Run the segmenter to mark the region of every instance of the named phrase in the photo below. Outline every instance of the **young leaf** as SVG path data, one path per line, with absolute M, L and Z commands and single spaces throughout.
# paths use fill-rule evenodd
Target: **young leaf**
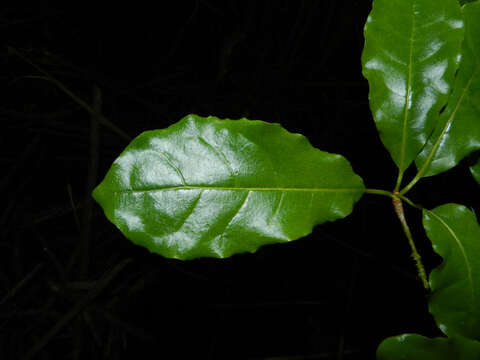
M 461 159 L 473 151 L 480 148 L 480 2 L 476 2 L 465 5 L 462 9 L 465 22 L 465 38 L 462 48 L 462 58 L 456 79 L 454 90 L 448 101 L 447 107 L 441 115 L 433 134 L 416 160 L 416 165 L 418 169 L 426 168 L 422 176 L 431 176 L 445 171 L 457 165 Z
M 471 339 L 480 339 L 480 227 L 475 216 L 470 210 L 463 206 L 455 204 L 445 204 L 430 211 L 424 209 L 423 218 L 423 224 L 427 234 L 433 245 L 433 249 L 443 258 L 442 264 L 430 273 L 430 283 L 432 291 L 429 301 L 429 309 L 440 329 L 447 335 L 458 334 Z
M 386 339 L 382 342 L 377 350 L 377 360 L 476 360 L 480 359 L 480 343 L 476 341 L 471 340 L 460 337 L 430 339 L 416 334 L 406 334 L 398 336 L 392 337 Z
M 348 160 L 339 155 L 326 153 L 312 147 L 304 136 L 290 133 L 277 124 L 246 120 L 222 120 L 212 117 L 205 118 L 190 115 L 166 129 L 145 132 L 136 138 L 115 161 L 103 181 L 93 192 L 93 196 L 103 208 L 107 217 L 132 241 L 166 257 L 185 259 L 201 257 L 226 257 L 243 252 L 253 252 L 265 244 L 295 240 L 310 233 L 313 225 L 346 217 L 364 190 L 363 180 L 353 172 Z
M 364 31 L 365 45 L 362 56 L 363 74 L 368 79 L 370 87 L 369 97 L 371 110 L 382 141 L 402 173 L 410 165 L 424 145 L 434 126 L 439 112 L 446 102 L 454 81 L 454 75 L 458 66 L 461 42 L 463 38 L 463 25 L 458 0 L 374 0 L 372 10 L 366 22 Z

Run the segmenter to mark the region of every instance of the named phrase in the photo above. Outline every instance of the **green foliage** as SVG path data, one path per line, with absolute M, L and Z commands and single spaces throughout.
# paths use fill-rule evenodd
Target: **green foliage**
M 456 336 L 449 338 L 438 338 L 432 339 L 414 334 L 407 334 L 399 336 L 393 337 L 386 340 L 380 345 L 377 351 L 377 359 L 380 360 L 480 360 L 480 343 L 460 337 Z
M 462 48 L 462 58 L 455 83 L 455 87 L 446 107 L 439 119 L 434 132 L 417 158 L 416 165 L 420 170 L 428 161 L 430 165 L 426 167 L 423 176 L 435 175 L 451 168 L 458 164 L 460 160 L 473 151 L 480 149 L 480 104 L 478 100 L 480 95 L 480 8 L 477 3 L 464 6 L 462 12 L 464 17 L 466 30 Z
M 374 119 L 382 141 L 401 171 L 407 169 L 424 145 L 426 140 L 435 126 L 437 115 L 446 102 L 454 81 L 454 75 L 458 65 L 461 41 L 463 37 L 463 23 L 461 19 L 460 8 L 457 0 L 444 0 L 440 6 L 438 0 L 376 0 L 373 5 L 373 9 L 365 24 L 365 45 L 362 57 L 363 72 L 370 85 L 370 105 Z
M 446 204 L 429 211 L 424 209 L 423 216 L 423 223 L 427 234 L 432 243 L 434 251 L 443 257 L 442 265 L 433 270 L 430 275 L 430 283 L 432 292 L 429 301 L 429 308 L 441 330 L 447 335 L 459 334 L 472 339 L 480 339 L 480 240 L 480 227 L 474 214 L 464 206 L 453 204 Z
M 365 25 L 365 48 L 362 56 L 363 72 L 370 85 L 370 106 L 381 139 L 399 170 L 394 191 L 367 189 L 343 157 L 313 148 L 304 136 L 287 132 L 280 125 L 248 120 L 223 120 L 190 115 L 166 129 L 145 132 L 135 139 L 113 164 L 102 183 L 95 189 L 93 196 L 103 208 L 107 217 L 132 241 L 166 257 L 189 259 L 200 257 L 227 257 L 237 253 L 255 250 L 265 244 L 295 240 L 310 233 L 313 226 L 348 216 L 363 193 L 374 193 L 391 197 L 416 261 L 420 276 L 429 289 L 429 309 L 441 331 L 448 337 L 429 339 L 419 335 L 409 334 L 388 338 L 378 347 L 378 359 L 454 359 L 467 360 L 480 358 L 480 227 L 474 213 L 462 205 L 446 204 L 431 210 L 425 209 L 405 196 L 422 177 L 436 175 L 455 166 L 465 157 L 480 147 L 480 1 L 461 6 L 457 0 L 374 0 L 373 9 Z M 443 259 L 442 264 L 431 272 L 428 281 L 403 211 L 403 202 L 423 211 L 423 227 L 435 250 Z M 412 163 L 416 163 L 417 173 L 402 189 L 404 172 Z M 469 168 L 480 184 L 480 163 Z
M 303 135 L 288 133 L 281 125 L 243 119 L 235 121 L 190 115 L 165 130 L 148 131 L 135 138 L 115 162 L 102 183 L 95 189 L 93 196 L 105 210 L 106 216 L 132 241 L 166 257 L 185 259 L 200 257 L 226 257 L 246 251 L 255 252 L 261 245 L 298 239 L 309 234 L 313 225 L 342 218 L 351 213 L 354 202 L 361 197 L 364 188 L 362 180 L 354 174 L 349 163 L 340 155 L 331 154 L 314 149 Z
M 430 277 L 431 294 L 429 298 L 429 309 L 439 327 L 450 338 L 446 339 L 428 339 L 414 335 L 404 335 L 386 340 L 379 346 L 378 359 L 480 359 L 480 343 L 472 340 L 480 340 L 480 228 L 474 214 L 462 205 L 446 204 L 431 211 L 423 209 L 423 224 L 434 250 L 443 258 L 442 264 L 431 272 Z M 465 35 L 461 51 L 461 60 L 455 81 L 455 86 L 444 111 L 439 115 L 433 132 L 415 161 L 419 172 L 406 189 L 408 190 L 421 177 L 434 175 L 447 170 L 458 164 L 461 159 L 480 147 L 480 2 L 475 2 L 462 7 L 462 13 L 465 24 Z M 480 182 L 480 165 L 471 167 L 472 174 Z

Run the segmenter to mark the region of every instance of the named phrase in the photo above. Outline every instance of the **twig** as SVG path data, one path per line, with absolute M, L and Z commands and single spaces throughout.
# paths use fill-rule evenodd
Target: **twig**
M 40 72 L 46 76 L 42 77 L 39 76 L 30 78 L 41 78 L 50 81 L 56 85 L 66 94 L 74 101 L 86 110 L 91 114 L 97 116 L 99 122 L 110 129 L 124 139 L 130 142 L 132 138 L 120 128 L 105 117 L 96 113 L 96 111 L 80 98 L 74 94 L 68 89 L 59 81 L 57 80 L 46 71 L 28 59 L 22 54 L 13 48 L 9 46 L 7 46 L 8 51 L 16 55 L 35 68 Z
M 17 285 L 10 290 L 0 301 L 0 305 L 4 304 L 7 300 L 15 296 L 18 291 L 29 281 L 36 275 L 39 270 L 41 270 L 44 265 L 45 264 L 41 263 L 35 266 L 21 281 L 17 283 Z
M 415 261 L 419 276 L 422 281 L 423 285 L 426 290 L 429 290 L 429 284 L 427 278 L 426 272 L 422 263 L 420 255 L 417 250 L 411 233 L 405 218 L 403 208 L 402 199 L 396 196 L 392 198 L 393 206 L 397 215 L 398 219 L 399 219 L 405 234 L 409 242 L 410 246 L 412 250 L 412 256 Z M 398 190 L 394 190 L 394 194 L 398 194 Z
M 78 231 L 80 232 L 81 227 L 80 222 L 77 211 L 77 207 L 76 207 L 74 202 L 72 189 L 70 184 L 67 184 L 67 190 L 71 207 L 73 214 L 74 220 Z
M 89 147 L 90 156 L 90 160 L 88 164 L 87 176 L 85 188 L 84 204 L 82 214 L 81 240 L 79 246 L 81 247 L 80 251 L 79 274 L 81 279 L 85 279 L 88 275 L 90 245 L 90 241 L 92 225 L 93 203 L 91 193 L 96 185 L 98 169 L 99 137 L 99 121 L 97 117 L 100 116 L 102 103 L 101 93 L 99 87 L 94 84 L 93 91 L 93 107 L 97 114 L 91 116 L 90 125 Z
M 126 265 L 133 261 L 133 259 L 127 258 L 115 266 L 112 270 L 107 273 L 97 282 L 95 286 L 83 299 L 76 303 L 70 311 L 65 315 L 42 337 L 24 357 L 24 360 L 30 360 L 49 343 L 72 319 L 95 299 L 111 282 Z
M 34 153 L 38 151 L 37 148 L 40 143 L 40 137 L 38 134 L 25 148 L 23 152 L 18 156 L 9 172 L 2 180 L 0 185 L 0 189 L 7 189 L 15 176 L 18 173 L 22 166 L 24 166 L 29 157 Z

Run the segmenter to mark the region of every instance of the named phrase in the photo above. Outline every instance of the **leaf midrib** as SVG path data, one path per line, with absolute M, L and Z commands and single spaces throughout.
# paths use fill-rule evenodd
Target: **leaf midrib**
M 462 90 L 462 92 L 456 103 L 452 112 L 449 116 L 447 121 L 444 126 L 441 133 L 435 142 L 422 167 L 423 168 L 427 169 L 434 157 L 449 128 L 452 122 L 455 117 L 457 112 L 461 105 L 466 94 L 470 87 L 472 82 L 475 77 L 477 72 L 480 68 L 480 61 L 475 66 L 465 86 Z
M 413 60 L 413 42 L 415 31 L 415 2 L 412 2 L 412 15 L 413 13 L 411 29 L 409 40 L 409 51 L 408 74 L 406 99 L 404 109 L 404 117 L 402 127 L 402 137 L 400 157 L 400 162 L 399 167 L 401 172 L 403 172 L 404 168 L 406 148 L 407 129 L 407 125 L 409 116 L 409 108 L 411 93 L 412 76 Z
M 117 193 L 134 193 L 155 192 L 160 191 L 183 190 L 205 190 L 228 191 L 265 191 L 296 192 L 363 192 L 366 190 L 363 188 L 287 188 L 279 187 L 275 188 L 271 187 L 230 187 L 208 186 L 167 186 L 167 187 L 144 189 L 123 189 L 112 192 Z

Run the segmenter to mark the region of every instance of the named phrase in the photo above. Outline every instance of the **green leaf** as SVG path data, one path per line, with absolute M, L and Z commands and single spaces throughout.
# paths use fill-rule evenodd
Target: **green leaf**
M 475 150 L 480 149 L 480 3 L 476 2 L 463 6 L 462 11 L 465 21 L 465 38 L 462 49 L 462 58 L 456 79 L 454 90 L 444 111 L 441 115 L 433 134 L 416 160 L 417 169 L 425 168 L 422 176 L 432 176 L 445 171 L 457 165 L 461 159 Z
M 377 360 L 480 360 L 480 343 L 476 341 L 471 340 L 460 337 L 446 338 L 438 338 L 432 339 L 422 336 L 414 334 L 404 334 L 404 335 L 388 338 L 382 342 L 377 350 Z
M 480 227 L 474 214 L 464 206 L 455 204 L 446 204 L 436 208 L 432 211 L 424 210 L 423 217 L 423 224 L 427 234 L 433 245 L 433 249 L 443 258 L 442 264 L 430 273 L 430 284 L 432 291 L 429 301 L 429 309 L 440 329 L 447 335 L 458 334 L 471 339 L 480 339 Z
M 315 224 L 331 221 L 347 216 L 364 191 L 363 180 L 353 172 L 348 160 L 339 155 L 326 153 L 312 147 L 304 136 L 290 133 L 277 124 L 246 120 L 222 120 L 212 117 L 205 118 L 190 115 L 166 129 L 145 132 L 136 138 L 115 161 L 103 181 L 93 192 L 93 196 L 103 208 L 107 217 L 133 242 L 163 256 L 181 259 L 204 257 L 225 257 L 248 251 L 253 252 L 265 244 L 291 241 L 309 234 Z
M 362 56 L 363 74 L 368 79 L 370 87 L 369 97 L 371 110 L 382 141 L 398 167 L 403 172 L 410 165 L 425 144 L 434 127 L 439 112 L 446 102 L 454 81 L 454 75 L 458 66 L 461 43 L 463 36 L 463 25 L 458 0 L 374 0 L 373 8 L 366 22 L 364 31 L 365 45 Z

